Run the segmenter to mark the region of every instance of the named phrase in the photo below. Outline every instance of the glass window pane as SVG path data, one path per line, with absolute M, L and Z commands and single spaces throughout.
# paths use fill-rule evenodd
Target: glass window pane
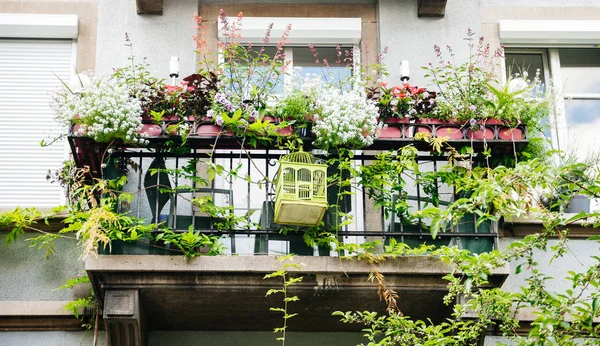
M 600 49 L 559 49 L 560 62 L 561 66 L 561 73 L 563 81 L 563 91 L 566 93 L 600 93 Z
M 567 99 L 565 102 L 565 109 L 568 127 L 568 151 L 576 153 L 580 158 L 584 159 L 591 153 L 596 153 L 600 151 L 600 138 L 597 133 L 600 133 L 600 100 L 571 100 Z
M 528 79 L 532 80 L 535 76 L 538 70 L 540 71 L 539 77 L 543 85 L 545 85 L 545 72 L 543 64 L 543 58 L 541 53 L 514 53 L 506 52 L 506 69 L 507 79 L 514 77 L 517 75 L 522 76 L 525 71 L 528 75 Z
M 339 49 L 335 47 L 315 47 L 314 51 L 307 47 L 295 47 L 293 50 L 293 61 L 294 67 L 302 67 L 301 75 L 314 74 L 324 76 L 328 81 L 333 83 L 344 80 L 351 76 L 352 72 L 352 47 L 340 47 Z
M 240 65 L 233 71 L 227 69 L 224 71 L 227 77 L 232 79 L 232 89 L 243 90 L 244 95 L 251 93 L 249 87 L 252 85 L 258 85 L 263 92 L 267 94 L 278 94 L 283 92 L 283 73 L 277 76 L 269 75 L 273 72 L 271 68 L 263 66 L 260 61 L 262 57 L 267 56 L 272 60 L 276 53 L 276 47 L 264 47 L 264 50 L 259 46 L 253 46 L 250 51 L 248 57 L 257 61 L 249 66 L 246 59 L 242 59 L 232 62 Z

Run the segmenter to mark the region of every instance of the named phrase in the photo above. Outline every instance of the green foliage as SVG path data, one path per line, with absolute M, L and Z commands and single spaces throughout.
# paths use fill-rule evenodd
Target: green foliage
M 270 110 L 274 115 L 283 119 L 296 121 L 298 124 L 310 120 L 314 113 L 314 108 L 313 103 L 307 95 L 297 90 L 293 90 L 292 92 L 284 94 L 282 99 L 278 100 L 277 105 L 274 109 Z
M 58 289 L 70 289 L 76 286 L 81 284 L 90 283 L 90 278 L 86 275 L 82 275 L 84 276 L 80 276 L 73 278 L 69 279 Z
M 176 233 L 168 229 L 163 229 L 154 239 L 167 245 L 172 244 L 178 248 L 184 254 L 185 258 L 188 258 L 200 256 L 204 254 L 210 256 L 219 255 L 224 250 L 224 246 L 219 241 L 221 236 L 203 234 L 198 231 L 189 230 L 189 231 L 181 233 Z
M 98 318 L 97 314 L 98 304 L 92 289 L 90 289 L 89 296 L 83 298 L 79 298 L 66 304 L 64 308 L 72 312 L 76 318 L 82 322 L 82 327 L 88 329 L 92 329 L 96 318 Z M 86 275 L 81 276 L 69 279 L 68 281 L 59 288 L 60 290 L 67 289 L 71 289 L 78 285 L 90 283 L 90 278 Z
M 302 276 L 291 276 L 288 271 L 290 269 L 301 270 L 301 264 L 296 263 L 294 262 L 293 254 L 283 256 L 279 256 L 278 260 L 283 263 L 280 269 L 272 273 L 265 275 L 263 279 L 272 279 L 281 278 L 283 282 L 281 288 L 271 289 L 267 291 L 265 296 L 269 296 L 273 294 L 281 294 L 283 297 L 283 307 L 271 307 L 270 311 L 278 312 L 282 313 L 283 322 L 283 326 L 281 327 L 274 328 L 274 333 L 281 333 L 281 336 L 276 338 L 277 341 L 281 341 L 282 345 L 285 346 L 286 337 L 286 333 L 288 325 L 288 319 L 297 316 L 297 313 L 289 313 L 288 306 L 289 302 L 295 302 L 300 299 L 296 296 L 289 295 L 288 291 L 290 287 L 301 282 L 303 278 Z

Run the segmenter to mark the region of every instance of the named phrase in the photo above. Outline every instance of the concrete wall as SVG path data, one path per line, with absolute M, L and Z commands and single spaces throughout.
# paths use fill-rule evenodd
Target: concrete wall
M 378 0 L 378 13 L 380 44 L 382 49 L 387 46 L 389 51 L 385 60 L 390 76 L 386 79 L 393 83 L 400 83 L 400 63 L 403 59 L 409 61 L 411 73 L 410 83 L 422 86 L 427 85 L 423 76 L 425 72 L 420 68 L 430 62 L 437 62 L 433 49 L 434 44 L 441 46 L 451 45 L 455 51 L 457 61 L 465 60 L 469 57 L 467 44 L 463 40 L 469 28 L 476 32 L 480 32 L 480 25 L 479 0 L 449 1 L 446 8 L 446 14 L 444 18 L 417 18 L 417 1 Z
M 78 18 L 79 31 L 77 41 L 77 67 L 78 71 L 85 71 L 94 69 L 95 62 L 96 46 L 97 10 L 97 0 L 30 0 L 26 1 L 20 0 L 2 0 L 0 3 L 0 13 L 16 13 L 39 14 L 76 14 Z
M 568 251 L 562 258 L 558 258 L 552 261 L 553 251 L 546 252 L 536 251 L 535 256 L 536 260 L 539 264 L 539 269 L 547 275 L 554 278 L 547 281 L 547 289 L 552 292 L 563 292 L 567 289 L 571 288 L 571 282 L 563 279 L 568 276 L 569 271 L 581 272 L 598 262 L 590 257 L 599 253 L 600 245 L 597 241 L 590 241 L 583 239 L 571 239 L 568 243 Z M 502 288 L 514 292 L 520 292 L 520 287 L 527 287 L 528 285 L 525 280 L 529 273 L 525 269 L 519 274 L 514 274 L 515 268 L 520 263 L 511 263 L 511 274 L 505 282 Z M 512 242 L 522 239 L 508 238 L 499 238 L 499 249 L 506 249 Z M 556 245 L 559 241 L 551 239 L 548 243 L 548 247 Z
M 164 1 L 163 16 L 149 15 L 136 15 L 136 1 L 108 0 L 99 2 L 98 11 L 98 25 L 96 67 L 99 74 L 110 73 L 113 68 L 127 65 L 131 53 L 130 48 L 125 46 L 125 33 L 127 33 L 133 44 L 133 54 L 139 63 L 144 57 L 151 66 L 151 70 L 160 78 L 167 78 L 169 71 L 170 56 L 180 56 L 180 72 L 183 76 L 193 73 L 197 70 L 195 61 L 194 44 L 192 37 L 195 33 L 195 24 L 192 19 L 198 8 L 198 0 L 188 0 Z
M 93 331 L 77 332 L 49 331 L 41 331 L 39 332 L 0 332 L 0 345 L 11 346 L 30 346 L 34 345 L 53 346 L 78 345 L 92 345 L 93 341 Z M 99 332 L 97 346 L 105 346 L 106 342 L 103 331 Z
M 4 245 L 6 234 L 0 234 L 0 301 L 14 300 L 19 301 L 32 301 L 71 300 L 71 289 L 58 290 L 67 280 L 83 273 L 83 261 L 79 260 L 81 252 L 75 240 L 56 240 L 56 254 L 46 261 L 44 251 L 29 247 L 29 243 L 23 240 L 28 237 L 37 236 L 37 234 L 28 233 L 15 242 L 8 246 Z

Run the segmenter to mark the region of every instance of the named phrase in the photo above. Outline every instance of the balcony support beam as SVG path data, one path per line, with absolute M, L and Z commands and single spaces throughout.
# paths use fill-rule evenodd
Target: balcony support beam
M 107 290 L 105 293 L 103 317 L 105 324 L 107 342 L 108 346 L 147 346 L 146 342 L 147 338 L 138 290 Z
M 442 18 L 445 16 L 445 11 L 447 0 L 418 0 L 418 17 L 421 18 L 427 17 Z
M 280 322 L 280 317 L 269 309 L 280 305 L 281 300 L 275 296 L 264 297 L 267 290 L 281 286 L 281 281 L 274 279 L 265 280 L 264 275 L 281 269 L 281 262 L 274 256 L 204 256 L 186 260 L 183 256 L 133 255 L 99 255 L 87 257 L 86 268 L 98 298 L 105 302 L 104 313 L 109 339 L 117 332 L 108 325 L 113 322 L 116 328 L 130 327 L 143 338 L 145 331 L 157 330 L 258 331 L 270 330 Z M 367 280 L 372 265 L 363 261 L 342 260 L 336 257 L 296 256 L 295 262 L 305 264 L 298 269 L 289 267 L 290 276 L 303 276 L 302 281 L 290 288 L 291 292 L 299 298 L 290 311 L 300 313 L 294 324 L 294 331 L 327 332 L 360 332 L 360 326 L 343 324 L 331 312 L 338 310 L 376 311 L 385 314 L 385 305 L 377 298 L 377 286 Z M 453 269 L 433 256 L 408 256 L 387 260 L 377 265 L 377 270 L 385 276 L 387 286 L 400 293 L 399 307 L 406 314 L 416 318 L 440 321 L 451 315 L 451 310 L 442 302 L 447 290 L 447 281 L 442 278 Z M 499 287 L 510 271 L 507 266 L 494 270 L 489 279 L 489 287 Z M 142 312 L 137 319 L 134 309 L 124 309 L 133 300 Z M 128 298 L 108 297 L 116 292 L 120 295 L 134 294 Z M 112 310 L 111 304 L 117 307 L 117 311 Z
M 136 10 L 138 15 L 146 14 L 155 15 L 163 15 L 163 0 L 136 0 Z

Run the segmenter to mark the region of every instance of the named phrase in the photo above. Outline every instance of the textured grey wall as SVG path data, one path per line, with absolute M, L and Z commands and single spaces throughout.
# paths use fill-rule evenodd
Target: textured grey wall
M 556 259 L 550 263 L 553 253 L 552 251 L 544 252 L 536 251 L 535 256 L 536 260 L 539 264 L 539 269 L 547 275 L 554 278 L 547 281 L 547 289 L 553 292 L 564 292 L 565 289 L 571 288 L 571 282 L 563 279 L 568 276 L 568 271 L 581 272 L 591 265 L 597 263 L 590 256 L 599 254 L 600 244 L 594 241 L 590 241 L 583 239 L 573 239 L 568 242 L 569 251 L 561 258 Z M 528 286 L 525 280 L 528 274 L 525 269 L 518 275 L 513 273 L 518 263 L 511 263 L 511 274 L 504 283 L 503 288 L 515 292 L 520 291 L 519 287 L 524 286 Z M 514 238 L 500 238 L 499 245 L 500 249 L 506 249 L 514 240 Z M 557 244 L 557 240 L 551 240 L 547 243 L 549 247 Z
M 77 332 L 48 331 L 46 332 L 0 332 L 0 345 L 7 346 L 31 346 L 36 345 L 43 346 L 92 345 L 93 339 L 93 331 Z M 100 331 L 97 346 L 105 346 L 106 343 L 103 331 Z
M 164 7 L 162 16 L 150 15 L 137 15 L 135 1 L 105 0 L 98 3 L 98 23 L 96 65 L 96 70 L 98 74 L 111 72 L 113 68 L 123 66 L 128 63 L 127 59 L 130 55 L 130 48 L 123 45 L 126 31 L 133 43 L 134 54 L 138 62 L 145 57 L 151 66 L 151 70 L 160 78 L 168 78 L 170 56 L 180 56 L 180 75 L 186 76 L 197 71 L 194 51 L 195 45 L 191 37 L 196 33 L 195 24 L 192 19 L 198 8 L 198 0 L 188 0 L 166 1 Z
M 29 247 L 29 243 L 22 240 L 28 237 L 37 236 L 37 234 L 28 233 L 21 237 L 18 241 L 7 246 L 3 245 L 7 236 L 3 232 L 0 236 L 0 301 L 6 300 L 27 301 L 62 300 L 71 300 L 71 290 L 56 290 L 69 279 L 83 272 L 83 261 L 79 260 L 81 252 L 75 241 L 61 240 L 56 241 L 56 254 L 46 261 L 44 251 Z M 1 341 L 0 345 L 4 345 Z
M 400 83 L 400 63 L 403 59 L 409 61 L 411 73 L 411 83 L 424 87 L 426 83 L 423 77 L 424 71 L 420 68 L 430 62 L 437 62 L 433 49 L 434 43 L 444 48 L 447 44 L 452 46 L 456 54 L 457 61 L 468 59 L 468 48 L 463 39 L 466 35 L 467 29 L 471 29 L 479 33 L 480 27 L 479 0 L 471 0 L 449 1 L 446 8 L 446 14 L 444 18 L 417 18 L 417 1 L 379 0 L 378 9 L 380 43 L 382 50 L 386 45 L 389 50 L 385 61 L 390 73 L 388 80 L 393 83 Z
M 529 0 L 525 1 L 521 0 L 481 0 L 481 6 L 519 6 L 523 7 L 526 6 L 530 7 L 539 6 L 558 6 L 562 7 L 585 6 L 599 6 L 600 4 L 598 0 Z

